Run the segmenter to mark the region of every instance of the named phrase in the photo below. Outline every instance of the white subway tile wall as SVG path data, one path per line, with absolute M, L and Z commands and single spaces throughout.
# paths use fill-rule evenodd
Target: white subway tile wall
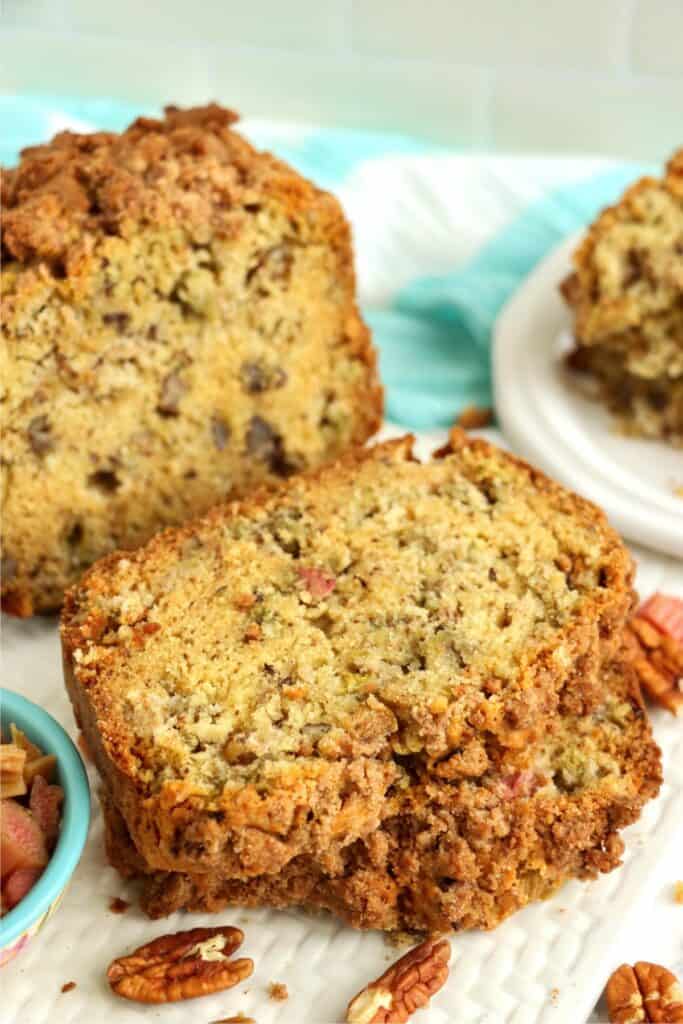
M 148 104 L 169 101 L 187 103 L 216 98 L 251 116 L 298 120 L 369 129 L 401 131 L 464 148 L 602 153 L 660 161 L 683 142 L 683 0 L 453 0 L 146 0 L 4 0 L 1 13 L 3 58 L 0 68 L 0 91 L 71 93 L 116 97 Z
M 69 29 L 78 32 L 102 34 L 119 39 L 134 39 L 196 43 L 221 42 L 228 46 L 280 47 L 326 54 L 338 49 L 345 27 L 344 4 L 317 0 L 289 0 L 285 3 L 241 2 L 220 2 L 164 0 L 116 0 L 115 4 L 102 0 L 4 0 L 7 22 L 29 28 Z
M 679 81 L 673 85 L 678 89 L 679 105 L 683 91 L 681 76 L 683 72 L 683 2 L 679 0 L 663 0 L 663 2 L 652 2 L 641 0 L 635 13 L 632 36 L 632 65 L 637 72 L 675 75 Z M 683 121 L 683 110 L 680 117 Z
M 547 152 L 560 152 L 570 148 L 588 152 L 614 154 L 631 158 L 664 160 L 683 143 L 683 110 L 681 82 L 668 83 L 652 78 L 608 78 L 587 74 L 501 71 L 497 76 L 493 95 L 491 132 L 497 147 L 503 150 L 530 150 L 542 146 Z
M 489 66 L 522 65 L 556 68 L 566 66 L 604 70 L 619 67 L 624 58 L 615 28 L 623 14 L 625 6 L 623 0 L 463 0 L 426 0 L 422 3 L 398 3 L 394 0 L 353 0 L 353 48 L 368 54 L 411 58 L 452 60 Z

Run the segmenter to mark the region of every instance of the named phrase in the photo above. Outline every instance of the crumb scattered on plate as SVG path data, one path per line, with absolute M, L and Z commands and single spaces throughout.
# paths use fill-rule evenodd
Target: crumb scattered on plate
M 210 1022 L 210 1024 L 256 1024 L 255 1020 L 240 1013 L 236 1015 Z
M 69 981 L 61 986 L 61 993 L 67 993 L 71 991 L 77 987 L 76 983 L 73 981 Z
M 289 996 L 288 990 L 285 984 L 277 982 L 270 982 L 268 986 L 268 992 L 269 998 L 275 1001 L 286 1001 Z
M 683 880 L 678 880 L 674 885 L 674 901 L 678 904 L 683 905 Z
M 414 945 L 422 939 L 417 933 L 405 931 L 396 931 L 384 933 L 383 937 L 386 944 L 395 949 L 399 949 L 405 947 Z
M 559 998 L 560 992 L 559 988 L 552 988 L 550 994 L 551 1001 L 555 1006 Z
M 119 914 L 123 914 L 131 907 L 129 902 L 119 897 L 113 897 L 109 904 L 109 909 L 112 913 Z
M 473 429 L 482 428 L 490 425 L 493 418 L 492 409 L 470 405 L 463 408 L 457 419 L 457 425 L 465 429 Z
M 221 1017 L 219 1021 L 211 1021 L 211 1024 L 257 1024 L 253 1017 L 247 1017 L 243 1014 L 237 1014 L 232 1017 Z

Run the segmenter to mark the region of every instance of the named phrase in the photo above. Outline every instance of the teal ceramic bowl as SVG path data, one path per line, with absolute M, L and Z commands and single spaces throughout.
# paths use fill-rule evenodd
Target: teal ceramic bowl
M 56 781 L 64 790 L 60 836 L 45 871 L 35 885 L 19 904 L 0 920 L 0 967 L 5 964 L 25 948 L 56 909 L 78 863 L 86 841 L 90 819 L 90 796 L 87 776 L 79 753 L 64 729 L 45 711 L 33 703 L 12 691 L 0 689 L 0 717 L 4 739 L 12 722 L 46 753 L 55 754 L 57 761 Z

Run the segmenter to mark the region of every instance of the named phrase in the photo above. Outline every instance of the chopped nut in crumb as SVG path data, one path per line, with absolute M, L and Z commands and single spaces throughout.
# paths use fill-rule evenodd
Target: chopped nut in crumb
M 457 419 L 457 425 L 467 430 L 481 428 L 491 425 L 493 417 L 492 409 L 468 405 L 460 413 Z
M 270 982 L 268 986 L 268 994 L 270 999 L 276 1001 L 286 1001 L 289 996 L 288 990 L 285 984 L 277 982 Z
M 119 915 L 125 913 L 131 907 L 129 902 L 119 897 L 113 897 L 109 904 L 109 909 L 111 912 Z
M 256 1024 L 255 1020 L 240 1013 L 235 1015 L 210 1022 L 210 1024 Z

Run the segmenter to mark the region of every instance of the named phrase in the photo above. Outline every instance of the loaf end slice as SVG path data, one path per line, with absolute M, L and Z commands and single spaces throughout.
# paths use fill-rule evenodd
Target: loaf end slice
M 5 610 L 22 615 L 58 608 L 65 589 L 96 559 L 114 549 L 137 547 L 160 529 L 200 514 L 215 502 L 334 459 L 348 447 L 365 442 L 381 422 L 382 399 L 370 337 L 357 309 L 350 231 L 338 202 L 269 154 L 257 151 L 233 129 L 236 114 L 215 105 L 191 110 L 168 108 L 162 121 L 142 117 L 120 135 L 61 133 L 49 144 L 28 149 L 3 181 L 3 450 L 2 593 Z

